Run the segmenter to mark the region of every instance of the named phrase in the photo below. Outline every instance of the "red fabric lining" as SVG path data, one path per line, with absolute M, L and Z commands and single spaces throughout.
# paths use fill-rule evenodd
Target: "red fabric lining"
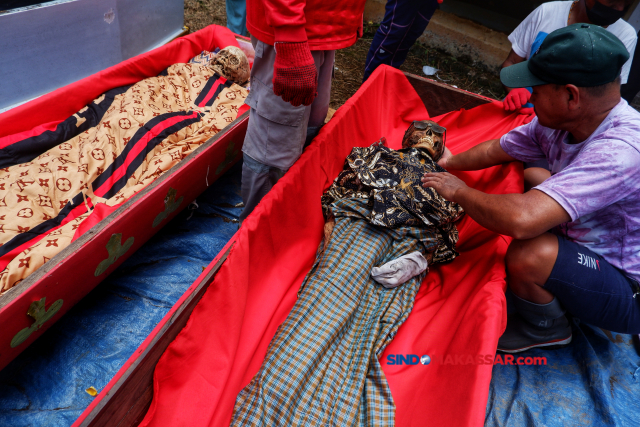
M 239 108 L 238 112 L 237 117 L 239 117 L 244 113 L 247 111 L 251 110 L 250 109 L 249 105 L 245 103 Z
M 368 145 L 385 135 L 392 148 L 399 148 L 402 135 L 412 120 L 428 118 L 425 107 L 403 73 L 382 65 L 352 98 L 338 111 L 303 155 L 245 221 L 238 234 L 238 241 L 183 330 L 160 358 L 154 376 L 154 400 L 141 426 L 225 426 L 229 424 L 236 396 L 259 369 L 270 341 L 296 301 L 296 294 L 313 261 L 324 228 L 319 198 L 341 169 L 346 156 L 354 145 Z M 460 233 L 460 257 L 450 264 L 432 267 L 417 295 L 413 311 L 381 358 L 397 408 L 396 418 L 398 426 L 449 425 L 483 425 L 492 365 L 442 365 L 390 366 L 386 364 L 386 354 L 468 355 L 494 354 L 498 338 L 506 325 L 504 256 L 509 240 L 481 227 L 466 216 L 458 225 Z M 525 116 L 507 115 L 500 105 L 489 104 L 467 111 L 452 112 L 434 120 L 447 127 L 447 144 L 455 154 L 485 140 L 498 137 L 522 123 Z M 474 187 L 490 193 L 522 192 L 522 168 L 514 163 L 481 171 L 456 174 Z
M 46 131 L 50 131 L 55 132 L 59 123 L 65 120 L 66 118 L 39 125 L 28 131 L 21 132 L 16 135 L 10 135 L 6 137 L 0 137 L 0 149 L 4 148 L 16 142 L 18 142 L 28 138 L 40 135 Z M 0 114 L 0 123 L 1 123 L 4 115 Z M 2 130 L 0 128 L 0 135 L 2 134 Z
M 174 63 L 186 62 L 204 50 L 214 51 L 216 47 L 239 46 L 233 33 L 225 27 L 211 25 L 202 30 L 175 40 L 151 51 L 137 56 L 49 93 L 27 103 L 0 114 L 0 149 L 30 136 L 38 135 L 46 130 L 54 130 L 58 124 L 74 114 L 101 94 L 113 88 L 133 84 L 147 77 L 155 76 Z
M 98 203 L 94 208 L 90 215 L 81 222 L 74 235 L 72 239 L 72 242 L 76 240 L 89 230 L 95 225 L 122 206 L 125 202 L 112 206 L 110 206 L 104 203 Z

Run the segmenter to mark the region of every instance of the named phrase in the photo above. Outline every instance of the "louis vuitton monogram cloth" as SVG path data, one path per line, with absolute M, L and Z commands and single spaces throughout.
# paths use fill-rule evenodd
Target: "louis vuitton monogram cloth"
M 112 89 L 60 124 L 57 129 L 27 138 L 0 150 L 0 293 L 10 289 L 75 240 L 82 221 L 88 217 L 98 203 L 114 206 L 121 204 L 159 177 L 235 119 L 248 93 L 245 89 L 218 75 L 209 66 L 194 64 L 174 64 L 158 76 L 145 79 L 131 86 Z

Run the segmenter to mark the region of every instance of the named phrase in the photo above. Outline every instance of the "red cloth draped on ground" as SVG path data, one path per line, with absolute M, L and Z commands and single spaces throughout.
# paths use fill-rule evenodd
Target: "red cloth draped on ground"
M 323 224 L 320 196 L 340 171 L 353 146 L 371 144 L 384 135 L 392 148 L 399 148 L 402 136 L 412 120 L 429 118 L 424 105 L 402 73 L 383 65 L 337 113 L 312 144 L 243 224 L 238 239 L 229 256 L 183 330 L 160 359 L 154 375 L 154 399 L 142 426 L 225 426 L 229 424 L 236 396 L 258 370 L 266 353 L 268 344 L 296 301 L 296 294 L 313 261 L 322 236 Z M 398 426 L 447 425 L 483 425 L 492 369 L 491 364 L 473 365 L 438 364 L 439 355 L 458 355 L 458 363 L 469 355 L 493 355 L 506 322 L 504 255 L 510 240 L 488 231 L 466 216 L 460 223 L 459 257 L 450 264 L 432 267 L 418 293 L 413 311 L 383 355 L 382 362 L 397 408 L 396 421 Z M 447 128 L 447 144 L 455 154 L 487 139 L 496 138 L 522 123 L 525 116 L 505 113 L 500 104 L 489 104 L 469 111 L 454 112 L 434 119 Z M 476 188 L 491 193 L 522 192 L 522 168 L 514 163 L 482 171 L 456 174 Z M 434 360 L 430 365 L 392 366 L 386 363 L 388 354 L 430 355 Z
M 27 103 L 0 114 L 0 149 L 12 143 L 40 133 L 46 130 L 54 130 L 58 124 L 74 114 L 101 94 L 113 88 L 134 84 L 145 78 L 155 76 L 174 63 L 185 63 L 204 50 L 213 50 L 217 47 L 239 46 L 234 34 L 228 28 L 212 25 L 155 49 L 127 60 L 73 83 L 53 91 Z

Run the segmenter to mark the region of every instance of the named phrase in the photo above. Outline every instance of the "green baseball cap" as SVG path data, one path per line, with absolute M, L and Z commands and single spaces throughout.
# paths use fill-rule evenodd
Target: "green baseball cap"
M 500 78 L 505 87 L 517 88 L 548 84 L 571 84 L 581 87 L 591 87 L 606 84 L 615 80 L 620 74 L 621 68 L 630 56 L 625 46 L 617 37 L 601 27 L 591 24 L 576 24 L 553 31 L 547 36 L 539 48 L 529 60 L 501 69 Z

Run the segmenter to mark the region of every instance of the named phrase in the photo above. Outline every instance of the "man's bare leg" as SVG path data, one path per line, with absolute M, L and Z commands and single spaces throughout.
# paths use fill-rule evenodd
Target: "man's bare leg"
M 572 340 L 571 327 L 567 319 L 564 315 L 565 311 L 558 300 L 549 292 L 543 288 L 551 274 L 557 258 L 559 248 L 557 237 L 550 233 L 545 233 L 535 238 L 526 240 L 513 240 L 508 249 L 506 257 L 507 279 L 508 284 L 514 295 L 513 302 L 518 312 L 508 316 L 507 327 L 498 343 L 498 350 L 511 353 L 523 351 L 531 348 L 553 346 L 567 344 Z
M 540 304 L 546 304 L 552 301 L 554 296 L 543 288 L 549 277 L 556 261 L 558 250 L 558 244 L 557 237 L 550 233 L 545 233 L 537 237 L 526 240 L 513 240 L 507 251 L 506 260 L 508 283 L 509 287 L 514 294 L 525 300 Z

